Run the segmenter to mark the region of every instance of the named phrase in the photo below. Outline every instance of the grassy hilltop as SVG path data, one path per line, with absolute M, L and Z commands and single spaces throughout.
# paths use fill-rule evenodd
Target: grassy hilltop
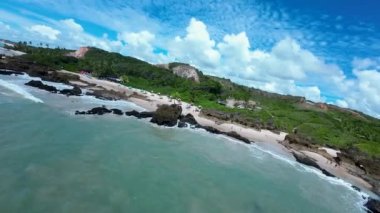
M 271 122 L 275 125 L 276 129 L 291 132 L 296 127 L 297 134 L 312 143 L 326 145 L 339 148 L 350 148 L 355 147 L 370 156 L 380 157 L 380 120 L 356 111 L 345 109 L 330 105 L 311 103 L 300 97 L 279 95 L 236 84 L 229 80 L 205 75 L 199 71 L 200 83 L 179 77 L 168 69 L 161 68 L 143 61 L 116 53 L 111 53 L 95 48 L 91 48 L 82 59 L 65 56 L 71 51 L 63 49 L 53 49 L 29 46 L 24 43 L 19 43 L 14 49 L 26 52 L 20 59 L 37 63 L 56 69 L 64 69 L 75 72 L 82 70 L 91 70 L 96 77 L 121 77 L 126 85 L 175 97 L 201 106 L 205 109 L 210 109 L 233 115 L 238 115 L 248 120 L 264 123 Z M 237 100 L 252 101 L 256 102 L 257 107 L 250 109 L 229 108 L 217 102 L 229 98 L 233 98 Z M 169 67 L 176 67 L 178 63 L 172 63 Z

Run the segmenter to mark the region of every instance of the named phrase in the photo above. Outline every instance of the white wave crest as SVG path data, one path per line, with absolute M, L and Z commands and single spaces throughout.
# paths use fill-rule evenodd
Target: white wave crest
M 255 149 L 267 154 L 272 157 L 287 163 L 291 165 L 296 169 L 301 172 L 303 171 L 306 172 L 312 173 L 316 175 L 320 178 L 325 180 L 332 184 L 339 185 L 343 186 L 357 194 L 359 198 L 365 198 L 363 199 L 359 199 L 359 201 L 355 204 L 360 207 L 362 207 L 366 199 L 368 199 L 369 195 L 363 191 L 359 192 L 352 188 L 352 184 L 349 183 L 342 179 L 334 177 L 329 177 L 325 175 L 319 170 L 315 168 L 298 163 L 296 160 L 287 158 L 269 150 L 265 149 L 261 147 L 256 144 L 252 144 L 251 148 L 253 152 Z
M 34 102 L 38 103 L 42 103 L 44 102 L 40 99 L 34 96 L 21 87 L 15 84 L 11 83 L 8 82 L 1 79 L 0 80 L 0 86 L 1 86 L 7 89 L 12 91 L 13 92 L 18 94 L 25 98 L 33 101 Z

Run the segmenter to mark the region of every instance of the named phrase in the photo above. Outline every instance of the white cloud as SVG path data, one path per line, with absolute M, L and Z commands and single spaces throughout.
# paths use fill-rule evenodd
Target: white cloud
M 352 63 L 353 67 L 357 70 L 364 69 L 375 69 L 380 70 L 380 57 L 376 57 L 378 58 L 354 58 L 353 62 Z
M 32 23 L 25 26 L 32 26 L 26 29 L 33 33 L 25 37 L 25 28 L 17 33 L 10 33 L 14 26 L 0 22 L 0 32 L 6 30 L 10 31 L 4 34 L 11 38 L 11 34 L 16 35 L 25 40 L 39 41 L 43 38 L 49 39 L 50 43 L 70 48 L 77 48 L 81 46 L 95 46 L 110 51 L 114 51 L 133 56 L 154 63 L 162 63 L 176 60 L 194 65 L 207 73 L 230 78 L 236 82 L 273 92 L 303 96 L 314 101 L 326 101 L 321 90 L 340 98 L 335 103 L 340 106 L 354 108 L 375 116 L 380 117 L 380 71 L 380 58 L 370 58 L 363 59 L 355 58 L 352 63 L 354 67 L 353 73 L 354 77 L 349 79 L 337 65 L 327 63 L 315 54 L 301 46 L 298 41 L 290 37 L 279 39 L 270 50 L 253 49 L 246 32 L 242 32 L 235 34 L 227 34 L 218 42 L 212 39 L 207 27 L 202 21 L 192 18 L 186 29 L 186 34 L 169 39 L 160 40 L 160 36 L 153 31 L 143 30 L 132 31 L 128 30 L 119 32 L 117 40 L 112 40 L 106 35 L 99 37 L 87 33 L 83 27 L 73 19 L 55 20 L 50 20 L 48 25 Z M 168 54 L 156 53 L 157 46 L 167 48 Z
M 175 37 L 174 41 L 170 43 L 168 48 L 170 55 L 174 56 L 177 60 L 181 61 L 185 61 L 189 63 L 197 65 L 201 67 L 211 67 L 215 68 L 218 64 L 220 59 L 220 54 L 215 48 L 215 41 L 211 39 L 209 34 L 207 30 L 207 26 L 202 22 L 192 18 L 189 25 L 186 29 L 187 33 L 185 37 Z
M 346 95 L 345 99 L 347 102 L 349 107 L 360 110 L 368 114 L 373 115 L 380 118 L 380 71 L 376 70 L 354 70 L 354 74 L 357 78 L 355 81 L 355 86 L 351 88 L 351 90 Z
M 154 53 L 155 35 L 147 31 L 143 31 L 139 32 L 123 32 L 118 35 L 118 39 L 125 43 L 121 51 L 123 54 L 132 56 L 144 60 L 154 63 L 164 63 L 169 62 L 169 58 L 165 55 L 161 53 Z
M 59 21 L 64 25 L 68 27 L 70 29 L 77 32 L 83 32 L 84 30 L 82 26 L 80 24 L 76 23 L 74 19 L 67 19 Z
M 354 68 L 353 70 L 353 74 L 356 78 L 346 79 L 348 78 L 342 79 L 336 83 L 337 88 L 340 92 L 341 99 L 338 100 L 334 103 L 339 106 L 347 108 L 352 108 L 363 112 L 370 115 L 380 118 L 380 62 L 379 58 L 366 58 L 362 59 L 358 58 L 355 58 L 352 63 Z
M 58 36 L 62 33 L 58 30 L 54 29 L 51 27 L 44 25 L 34 25 L 27 29 L 30 30 L 28 31 L 34 32 L 43 36 L 51 40 L 57 40 Z
M 65 19 L 57 22 L 56 27 L 61 30 L 62 33 L 60 41 L 56 42 L 68 48 L 76 49 L 82 46 L 92 46 L 100 48 L 109 51 L 114 51 L 119 52 L 122 46 L 121 42 L 116 40 L 111 40 L 106 37 L 97 37 L 85 32 L 84 28 L 78 23 L 73 19 Z

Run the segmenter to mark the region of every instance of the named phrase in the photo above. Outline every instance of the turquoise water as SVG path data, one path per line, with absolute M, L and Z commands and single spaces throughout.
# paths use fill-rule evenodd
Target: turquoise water
M 26 91 L 16 93 L 10 89 L 0 85 L 0 212 L 363 212 L 361 195 L 339 180 L 328 178 L 287 158 L 272 154 L 258 145 L 251 146 L 243 145 L 223 137 L 214 135 L 198 130 L 156 127 L 147 122 L 124 116 L 73 116 L 74 108 L 99 104 L 91 99 L 81 98 L 69 98 L 23 87 L 20 79 L 1 77 L 6 81 L 18 85 Z M 36 103 L 26 97 L 25 92 L 38 98 L 45 103 Z M 132 105 L 118 103 L 120 107 L 125 109 L 136 107 Z

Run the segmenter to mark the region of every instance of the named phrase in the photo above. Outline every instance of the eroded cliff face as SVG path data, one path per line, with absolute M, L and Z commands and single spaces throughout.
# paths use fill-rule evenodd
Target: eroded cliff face
M 74 52 L 68 53 L 67 56 L 69 56 L 77 58 L 83 58 L 88 51 L 89 51 L 89 48 L 87 47 L 80 47 L 79 49 Z
M 176 75 L 181 77 L 184 78 L 192 80 L 196 82 L 200 82 L 199 76 L 196 68 L 193 67 L 187 64 L 177 63 L 173 63 L 169 64 L 159 64 L 156 66 L 170 70 Z

